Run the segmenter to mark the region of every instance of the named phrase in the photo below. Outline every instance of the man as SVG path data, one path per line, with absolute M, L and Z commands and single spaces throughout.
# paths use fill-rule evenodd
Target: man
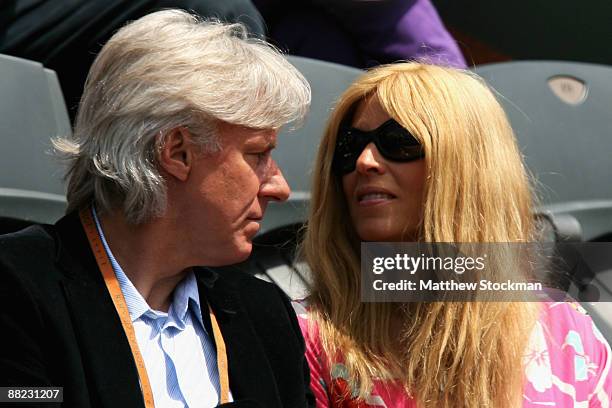
M 229 405 L 298 408 L 312 404 L 302 338 L 288 301 L 276 287 L 254 278 L 230 273 L 219 274 L 197 265 L 218 266 L 239 262 L 248 257 L 268 202 L 287 200 L 290 190 L 271 156 L 279 127 L 304 116 L 310 102 L 310 90 L 304 78 L 271 47 L 260 41 L 247 39 L 242 26 L 200 22 L 185 12 L 169 9 L 146 16 L 120 29 L 103 48 L 90 69 L 72 138 L 55 140 L 56 147 L 68 159 L 68 214 L 53 226 L 37 226 L 0 238 L 0 325 L 4 344 L 0 351 L 0 386 L 63 386 L 64 406 L 69 407 L 211 407 L 230 401 Z

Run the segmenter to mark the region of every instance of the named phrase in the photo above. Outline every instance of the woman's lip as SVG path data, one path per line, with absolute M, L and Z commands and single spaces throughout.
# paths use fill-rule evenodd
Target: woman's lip
M 394 198 L 377 198 L 373 199 L 369 199 L 360 201 L 357 202 L 358 206 L 363 207 L 369 207 L 387 204 L 394 200 Z
M 362 201 L 362 198 L 368 195 L 383 195 L 390 196 L 387 198 L 392 199 L 397 198 L 397 196 L 387 189 L 383 187 L 377 186 L 371 185 L 373 186 L 364 186 L 358 187 L 355 191 L 355 196 L 357 199 L 357 201 Z

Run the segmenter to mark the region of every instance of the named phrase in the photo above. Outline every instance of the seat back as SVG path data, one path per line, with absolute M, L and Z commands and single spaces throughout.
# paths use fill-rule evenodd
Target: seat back
M 612 148 L 612 67 L 584 63 L 545 61 L 521 61 L 478 66 L 474 71 L 481 76 L 497 91 L 515 132 L 527 165 L 537 180 L 536 188 L 542 201 L 542 211 L 554 214 L 569 214 L 575 217 L 580 224 L 583 240 L 594 240 L 612 232 Z
M 64 189 L 61 177 L 61 166 L 51 154 L 51 137 L 69 135 L 71 126 L 63 98 L 55 72 L 46 69 L 39 63 L 0 54 L 0 135 L 0 161 L 2 168 L 0 175 L 0 217 L 9 220 L 24 220 L 34 222 L 52 222 L 62 215 L 65 207 Z
M 526 61 L 484 65 L 475 69 L 498 93 L 515 132 L 527 165 L 537 180 L 536 188 L 542 201 L 541 211 L 552 222 L 557 233 L 569 240 L 612 241 L 612 67 L 585 63 L 542 61 Z M 572 281 L 587 288 L 596 288 L 602 299 L 609 299 L 612 293 L 612 265 L 600 265 L 598 270 L 589 271 L 588 276 L 571 276 Z M 583 301 L 582 303 L 607 339 L 612 339 L 612 303 Z

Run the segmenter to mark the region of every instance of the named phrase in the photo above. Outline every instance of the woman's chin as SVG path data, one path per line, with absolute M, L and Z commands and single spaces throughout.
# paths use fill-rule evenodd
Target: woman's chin
M 389 231 L 373 229 L 363 229 L 357 233 L 362 241 L 371 242 L 401 242 L 401 234 L 395 234 Z
M 409 233 L 404 229 L 390 228 L 386 225 L 383 227 L 375 225 L 364 225 L 356 230 L 361 241 L 372 242 L 410 242 L 415 241 L 414 234 Z

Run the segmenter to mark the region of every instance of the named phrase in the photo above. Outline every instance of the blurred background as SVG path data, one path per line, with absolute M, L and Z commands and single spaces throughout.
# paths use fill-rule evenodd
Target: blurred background
M 578 61 L 612 65 L 612 3 L 608 0 L 588 0 L 582 1 L 560 0 L 519 0 L 515 1 L 497 0 L 433 0 L 446 25 L 457 40 L 468 61 L 474 64 L 479 64 L 517 59 L 540 59 Z
M 267 39 L 291 54 L 364 68 L 401 59 L 423 59 L 455 66 L 470 66 L 512 60 L 557 60 L 612 64 L 612 2 L 608 0 L 517 0 L 291 0 L 52 0 L 3 0 L 0 4 L 0 53 L 37 61 L 57 73 L 70 115 L 74 117 L 87 71 L 99 49 L 114 32 L 127 22 L 159 9 L 173 7 L 186 9 L 208 18 L 212 17 L 231 22 L 240 21 L 247 26 L 251 35 Z

